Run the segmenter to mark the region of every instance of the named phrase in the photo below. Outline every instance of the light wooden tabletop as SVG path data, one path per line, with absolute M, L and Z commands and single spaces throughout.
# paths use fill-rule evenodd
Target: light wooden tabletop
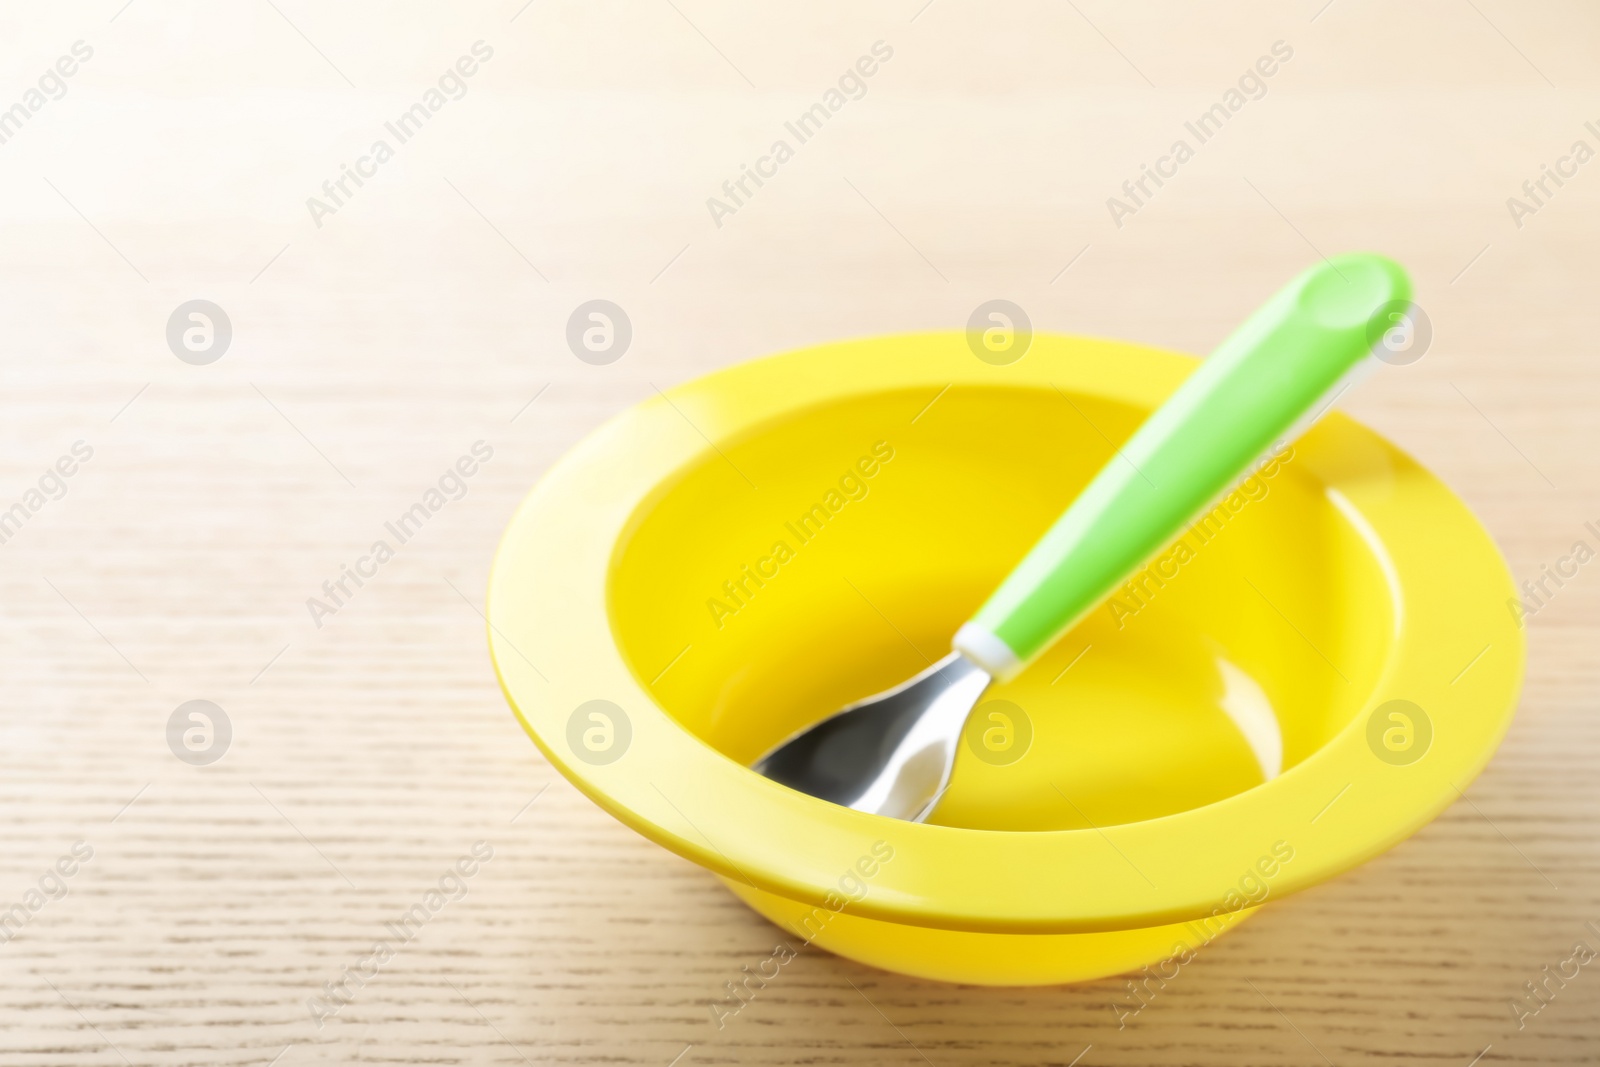
M 1583 942 L 1600 949 L 1598 569 L 1581 568 L 1529 622 L 1530 664 L 1521 711 L 1501 751 L 1460 803 L 1387 856 L 1274 907 L 1215 945 L 1121 1030 L 1122 980 L 1022 991 L 952 987 L 885 974 L 811 950 L 720 1031 L 707 1006 L 776 936 L 703 871 L 626 831 L 554 774 L 513 720 L 492 678 L 479 611 L 496 534 L 539 473 L 602 420 L 667 385 L 757 355 L 846 336 L 960 326 L 982 300 L 1013 299 L 1039 329 L 1123 337 L 1203 354 L 1275 286 L 1325 252 L 1379 248 L 1410 265 L 1435 335 L 1424 359 L 1383 373 L 1345 406 L 1442 475 L 1479 513 L 1521 579 L 1557 565 L 1600 517 L 1597 222 L 1600 14 L 1577 2 L 1310 0 L 1203 7 L 917 0 L 777 10 L 716 0 L 417 4 L 102 0 L 68 5 L 6 4 L 0 22 L 0 532 L 0 818 L 0 1064 L 392 1063 L 1131 1064 L 1574 1063 L 1600 1062 L 1600 975 L 1585 967 L 1520 1027 L 1512 1003 Z M 480 440 L 493 454 L 427 524 L 336 606 L 324 590 Z M 567 317 L 592 298 L 625 308 L 633 339 L 620 360 L 591 366 L 567 347 Z M 389 959 L 370 961 L 373 945 L 463 857 L 446 906 Z M 804 143 L 786 130 L 880 42 L 879 54 Z M 350 966 L 371 977 L 319 1025 L 306 1005 Z M 232 330 L 188 337 L 193 300 L 220 307 Z M 1263 68 L 1203 140 L 1186 127 Z

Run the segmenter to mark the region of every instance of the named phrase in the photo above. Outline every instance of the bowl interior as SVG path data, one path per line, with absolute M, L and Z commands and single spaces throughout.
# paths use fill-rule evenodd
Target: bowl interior
M 1019 385 L 963 383 L 930 402 L 926 389 L 861 392 L 760 424 L 679 471 L 638 506 L 611 556 L 606 601 L 615 640 L 636 679 L 680 725 L 732 759 L 746 765 L 776 742 L 839 707 L 901 681 L 948 651 L 950 637 L 1149 412 L 1087 393 Z M 992 689 L 977 710 L 936 820 L 947 825 L 994 830 L 1061 830 L 1135 822 L 1197 808 L 1249 789 L 1310 756 L 1347 725 L 1372 694 L 1392 645 L 1395 608 L 1377 549 L 1291 451 L 1228 497 L 1014 682 Z

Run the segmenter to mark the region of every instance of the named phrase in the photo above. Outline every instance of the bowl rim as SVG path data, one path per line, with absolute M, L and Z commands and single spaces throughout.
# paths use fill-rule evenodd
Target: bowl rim
M 1121 341 L 1036 333 L 1024 358 L 1000 367 L 976 359 L 961 331 L 884 336 L 819 345 L 728 367 L 662 392 L 612 418 L 552 465 L 520 505 L 503 534 L 490 574 L 485 618 L 491 655 L 503 692 L 524 729 L 563 776 L 616 818 L 657 843 L 731 880 L 815 905 L 905 924 L 978 931 L 1060 933 L 1126 929 L 1204 919 L 1311 886 L 1389 849 L 1453 803 L 1490 758 L 1513 717 L 1524 665 L 1524 637 L 1506 603 L 1516 595 L 1503 558 L 1475 516 L 1449 489 L 1384 438 L 1335 411 L 1295 446 L 1336 457 L 1352 446 L 1386 459 L 1391 478 L 1364 477 L 1360 465 L 1321 477 L 1382 565 L 1397 603 L 1390 656 L 1360 712 L 1321 748 L 1276 778 L 1213 804 L 1145 821 L 1078 830 L 1010 832 L 912 824 L 844 809 L 789 790 L 735 763 L 685 729 L 655 702 L 616 644 L 610 622 L 609 581 L 614 550 L 643 506 L 689 466 L 718 456 L 718 445 L 804 409 L 868 394 L 925 390 L 931 404 L 944 390 L 969 387 L 1055 389 L 1153 409 L 1194 369 L 1190 356 Z M 1422 758 L 1403 767 L 1384 762 L 1367 746 L 1367 720 L 1379 704 L 1397 697 L 1432 709 L 1433 741 Z M 624 709 L 632 739 L 614 763 L 592 764 L 576 757 L 566 738 L 578 706 L 597 698 Z

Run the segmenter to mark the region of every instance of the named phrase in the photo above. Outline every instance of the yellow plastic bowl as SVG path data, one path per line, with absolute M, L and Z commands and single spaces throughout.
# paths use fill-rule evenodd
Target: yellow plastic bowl
M 836 343 L 730 368 L 672 390 L 614 418 L 553 467 L 513 517 L 489 581 L 489 642 L 504 692 L 529 734 L 565 777 L 628 826 L 717 873 L 744 901 L 798 938 L 878 967 L 947 981 L 1038 985 L 1099 978 L 1193 951 L 1260 903 L 1328 879 L 1393 846 L 1446 808 L 1489 759 L 1512 716 L 1525 656 L 1508 573 L 1491 539 L 1450 490 L 1382 438 L 1337 413 L 1316 427 L 1015 681 L 987 695 L 962 750 L 936 824 L 913 825 L 836 807 L 763 780 L 745 764 L 801 725 L 910 675 L 947 651 L 950 636 L 1134 429 L 1196 365 L 1189 357 L 1111 341 L 1038 335 L 1022 361 L 997 367 L 976 359 L 959 332 Z

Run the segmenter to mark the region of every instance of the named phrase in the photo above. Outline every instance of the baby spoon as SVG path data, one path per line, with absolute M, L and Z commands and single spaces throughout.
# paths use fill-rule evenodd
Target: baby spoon
M 953 639 L 953 652 L 922 673 L 876 696 L 848 706 L 779 744 L 753 765 L 759 773 L 796 790 L 855 809 L 912 821 L 925 820 L 947 786 L 967 716 L 991 682 L 1014 677 L 1242 477 L 1275 444 L 1299 437 L 1353 382 L 1375 366 L 1374 350 L 1410 307 L 1411 286 L 1405 272 L 1387 257 L 1350 253 L 1310 268 L 1276 294 L 1216 349 L 1114 455 Z

